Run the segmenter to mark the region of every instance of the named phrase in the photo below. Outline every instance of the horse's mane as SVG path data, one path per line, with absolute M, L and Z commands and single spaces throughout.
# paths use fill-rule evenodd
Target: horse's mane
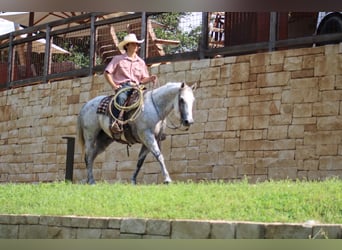
M 180 89 L 182 83 L 180 82 L 169 82 L 159 87 L 152 90 L 151 91 L 156 94 L 159 95 L 157 94 L 166 93 L 170 93 L 173 91 L 171 90 L 176 90 Z
M 160 87 L 163 88 L 161 87 L 169 88 L 176 88 L 174 87 L 180 88 L 182 83 L 180 82 L 169 82 L 164 85 Z
M 148 92 L 152 93 L 149 96 L 151 99 L 154 105 L 168 106 L 168 103 L 172 102 L 170 106 L 171 107 L 175 107 L 175 108 L 178 112 L 178 94 L 182 84 L 181 82 L 167 82 L 167 83 L 157 88 L 153 89 Z M 176 99 L 173 98 L 177 97 L 176 98 Z

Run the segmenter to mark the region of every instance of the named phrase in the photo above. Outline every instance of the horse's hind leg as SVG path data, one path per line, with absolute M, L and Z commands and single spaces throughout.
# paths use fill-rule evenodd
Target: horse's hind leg
M 100 154 L 105 151 L 105 150 L 114 140 L 111 138 L 106 134 L 105 134 L 103 130 L 101 130 L 98 135 L 96 141 L 96 156 Z
M 95 144 L 94 141 L 86 141 L 85 144 L 85 154 L 84 158 L 87 170 L 87 183 L 90 184 L 95 184 L 95 182 L 93 174 L 93 163 L 96 156 Z
M 87 142 L 85 146 L 86 149 L 85 160 L 87 168 L 87 174 L 88 178 L 87 179 L 87 183 L 91 184 L 95 184 L 95 180 L 93 174 L 93 163 L 96 157 L 106 149 L 113 141 L 113 140 L 102 131 L 100 131 L 97 136 L 96 139 L 92 139 Z
M 144 162 L 149 151 L 147 147 L 143 145 L 142 145 L 141 149 L 139 153 L 137 165 L 136 169 L 131 179 L 132 184 L 135 185 L 136 183 L 136 179 L 139 172 Z

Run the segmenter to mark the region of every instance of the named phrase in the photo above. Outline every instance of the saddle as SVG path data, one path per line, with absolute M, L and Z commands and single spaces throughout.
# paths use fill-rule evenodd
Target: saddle
M 97 113 L 107 115 L 110 119 L 110 123 L 109 128 L 112 134 L 112 138 L 122 143 L 130 145 L 137 142 L 137 141 L 132 134 L 129 124 L 124 122 L 125 121 L 129 120 L 132 116 L 135 110 L 130 110 L 126 111 L 123 109 L 120 111 L 118 117 L 113 117 L 115 107 L 113 97 L 114 99 L 115 95 L 110 95 L 103 98 L 100 102 L 97 108 Z M 127 99 L 123 107 L 127 107 L 131 106 L 139 101 L 139 94 L 138 90 L 134 89 L 131 95 Z

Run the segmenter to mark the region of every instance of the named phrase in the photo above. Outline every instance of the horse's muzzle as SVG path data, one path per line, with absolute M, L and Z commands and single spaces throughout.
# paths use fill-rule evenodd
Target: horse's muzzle
M 182 125 L 187 127 L 191 127 L 189 126 L 191 125 L 195 122 L 191 119 L 192 120 L 187 119 L 183 119 L 185 120 L 182 120 Z

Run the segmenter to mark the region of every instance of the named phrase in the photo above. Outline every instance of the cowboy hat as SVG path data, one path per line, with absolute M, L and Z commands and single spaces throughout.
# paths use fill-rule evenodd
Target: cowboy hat
M 118 44 L 118 48 L 121 50 L 123 50 L 125 45 L 129 43 L 136 43 L 140 44 L 144 42 L 144 39 L 140 40 L 138 40 L 135 34 L 131 33 L 125 36 L 123 41 L 122 41 Z

